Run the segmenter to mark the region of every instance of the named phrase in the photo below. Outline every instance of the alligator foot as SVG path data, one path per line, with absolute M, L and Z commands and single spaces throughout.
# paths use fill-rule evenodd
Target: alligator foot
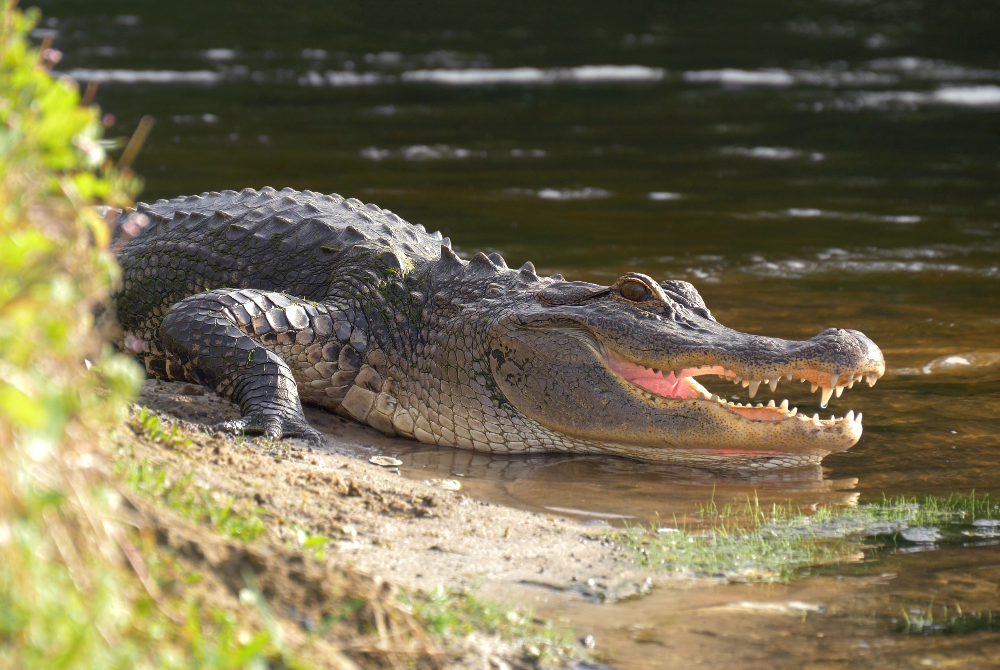
M 278 440 L 289 437 L 298 437 L 318 446 L 323 443 L 323 434 L 312 428 L 303 417 L 287 416 L 267 412 L 262 410 L 252 413 L 237 420 L 223 422 L 212 427 L 213 431 L 242 435 L 263 435 L 272 440 Z
M 289 366 L 279 355 L 266 346 L 249 324 L 241 324 L 234 311 L 244 315 L 243 305 L 251 302 L 251 297 L 234 289 L 219 289 L 188 297 L 171 307 L 161 323 L 160 338 L 166 357 L 165 373 L 169 379 L 194 381 L 202 384 L 240 407 L 242 418 L 219 425 L 214 429 L 232 433 L 261 434 L 276 440 L 285 437 L 302 437 L 314 443 L 322 442 L 321 434 L 309 426 L 304 416 L 296 382 Z

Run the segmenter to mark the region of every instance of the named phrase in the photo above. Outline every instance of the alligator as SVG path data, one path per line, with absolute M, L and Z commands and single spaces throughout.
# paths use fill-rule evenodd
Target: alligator
M 880 349 L 860 331 L 830 328 L 803 342 L 742 333 L 718 323 L 693 285 L 677 280 L 656 281 L 644 274 L 630 271 L 609 286 L 538 275 L 532 262 L 511 270 L 499 254 L 479 252 L 466 261 L 453 250 L 449 239 L 377 206 L 339 195 L 267 188 L 212 192 L 144 204 L 117 214 L 112 242 L 121 267 L 121 286 L 113 297 L 122 330 L 120 346 L 135 355 L 153 378 L 198 383 L 239 406 L 242 418 L 213 428 L 227 432 L 322 440 L 303 415 L 303 402 L 331 410 L 383 432 L 429 443 L 506 454 L 548 452 L 613 455 L 699 467 L 725 465 L 754 469 L 816 465 L 825 455 L 849 449 L 861 437 L 862 414 L 812 418 L 783 403 L 732 403 L 710 392 L 695 378 L 708 375 L 732 381 L 754 397 L 762 383 L 774 392 L 779 380 L 798 378 L 821 392 L 821 407 L 862 379 L 872 386 L 885 370 Z

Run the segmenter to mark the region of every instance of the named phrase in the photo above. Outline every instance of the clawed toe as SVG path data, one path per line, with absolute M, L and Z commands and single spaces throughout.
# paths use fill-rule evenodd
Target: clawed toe
M 322 444 L 324 438 L 320 432 L 312 428 L 304 419 L 257 415 L 252 414 L 236 420 L 229 421 L 213 426 L 213 431 L 224 432 L 237 435 L 263 435 L 269 439 L 276 441 L 284 438 L 297 437 L 315 445 Z

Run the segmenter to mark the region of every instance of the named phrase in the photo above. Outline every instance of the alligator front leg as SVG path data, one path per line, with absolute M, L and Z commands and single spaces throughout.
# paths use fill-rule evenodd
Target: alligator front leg
M 263 434 L 272 439 L 293 436 L 303 437 L 311 441 L 322 441 L 321 433 L 309 426 L 304 416 L 296 382 L 287 362 L 268 347 L 284 340 L 315 336 L 316 325 L 324 329 L 329 319 L 306 302 L 280 294 L 249 290 L 220 289 L 188 297 L 173 306 L 160 325 L 160 337 L 166 357 L 166 372 L 169 379 L 184 379 L 202 384 L 238 405 L 242 415 L 241 419 L 225 423 L 215 428 L 237 433 Z

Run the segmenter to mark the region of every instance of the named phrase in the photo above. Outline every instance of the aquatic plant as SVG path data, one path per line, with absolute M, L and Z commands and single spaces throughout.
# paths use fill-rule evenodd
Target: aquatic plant
M 984 523 L 1000 517 L 1000 506 L 987 496 L 978 496 L 973 492 L 966 496 L 926 497 L 920 499 L 888 498 L 855 506 L 820 506 L 813 510 L 804 510 L 791 505 L 764 507 L 755 497 L 740 504 L 717 505 L 714 500 L 701 507 L 694 523 L 687 522 L 630 527 L 607 536 L 623 544 L 627 559 L 644 566 L 699 577 L 711 577 L 733 581 L 785 581 L 810 566 L 853 561 L 880 550 L 885 543 L 924 544 L 992 532 Z
M 987 610 L 964 612 L 960 605 L 949 607 L 945 605 L 936 605 L 932 602 L 925 606 L 913 608 L 901 607 L 901 616 L 893 619 L 896 632 L 910 635 L 963 634 L 1000 631 L 1000 612 Z

